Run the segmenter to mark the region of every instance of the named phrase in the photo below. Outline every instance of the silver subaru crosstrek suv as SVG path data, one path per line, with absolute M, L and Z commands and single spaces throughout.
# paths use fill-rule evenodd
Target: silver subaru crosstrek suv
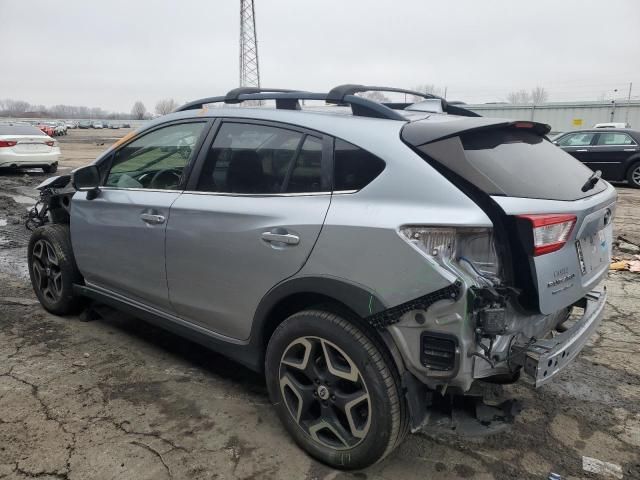
M 434 418 L 445 418 L 488 382 L 515 382 L 520 374 L 537 388 L 550 380 L 571 363 L 600 323 L 605 302 L 604 285 L 610 259 L 616 194 L 614 188 L 546 138 L 549 127 L 540 123 L 484 118 L 435 96 L 389 88 L 343 84 L 327 93 L 247 88 L 192 102 L 122 138 L 90 165 L 40 184 L 42 203 L 28 218 L 33 232 L 28 251 L 30 275 L 40 303 L 53 314 L 69 314 L 89 305 L 87 299 L 127 311 L 220 352 L 265 375 L 271 401 L 289 433 L 308 454 L 336 468 L 362 468 L 380 460 L 399 445 L 407 432 L 430 428 Z M 482 428 L 509 416 L 508 407 L 470 402 L 481 407 L 468 415 Z M 419 102 L 378 103 L 358 95 L 372 89 L 422 96 Z M 503 413 L 486 417 L 489 408 Z

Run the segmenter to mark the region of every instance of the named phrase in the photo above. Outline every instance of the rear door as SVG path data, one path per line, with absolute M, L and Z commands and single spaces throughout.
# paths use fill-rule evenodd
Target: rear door
M 71 234 L 73 249 L 79 268 L 88 284 L 170 312 L 165 267 L 165 231 L 170 207 L 180 194 L 183 176 L 207 126 L 206 122 L 199 120 L 165 125 L 144 133 L 116 150 L 99 166 L 104 176 L 104 183 L 95 199 L 86 192 L 77 192 L 72 199 Z
M 613 131 L 603 131 L 598 134 L 595 142 L 595 146 L 591 147 L 592 153 L 591 163 L 588 165 L 594 170 L 601 170 L 604 178 L 612 180 L 624 180 L 626 172 L 626 160 L 632 155 L 639 151 L 638 145 L 632 137 L 626 133 Z
M 330 176 L 331 140 L 317 133 L 266 122 L 226 120 L 219 123 L 212 146 L 202 151 L 188 187 L 172 206 L 167 229 L 167 252 L 166 263 L 171 304 L 179 316 L 202 327 L 234 339 L 248 339 L 254 313 L 260 300 L 275 285 L 299 271 L 310 254 L 322 227 L 331 199 Z

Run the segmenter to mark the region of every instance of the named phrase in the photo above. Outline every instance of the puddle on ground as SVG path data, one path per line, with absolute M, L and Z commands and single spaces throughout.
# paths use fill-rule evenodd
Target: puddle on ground
M 33 198 L 28 196 L 22 195 L 12 194 L 8 194 L 6 195 L 13 199 L 16 203 L 28 205 L 32 205 L 36 203 L 36 199 Z

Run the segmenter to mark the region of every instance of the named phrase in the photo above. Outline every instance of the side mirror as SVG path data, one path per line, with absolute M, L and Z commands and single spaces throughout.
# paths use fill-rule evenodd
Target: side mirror
M 74 188 L 78 191 L 90 192 L 91 195 L 88 194 L 87 199 L 92 199 L 96 197 L 100 183 L 100 175 L 97 166 L 93 165 L 87 165 L 89 166 L 82 167 L 72 172 L 72 176 L 71 181 Z

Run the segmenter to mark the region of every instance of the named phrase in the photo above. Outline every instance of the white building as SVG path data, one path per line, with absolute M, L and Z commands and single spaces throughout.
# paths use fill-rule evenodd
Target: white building
M 538 105 L 526 104 L 509 104 L 505 103 L 466 105 L 460 105 L 484 116 L 489 117 L 522 120 L 532 120 L 551 125 L 553 132 L 563 132 L 588 128 L 592 128 L 597 123 L 614 122 L 629 123 L 631 128 L 640 129 L 640 100 L 616 100 L 615 105 L 610 101 L 560 102 L 547 103 Z

